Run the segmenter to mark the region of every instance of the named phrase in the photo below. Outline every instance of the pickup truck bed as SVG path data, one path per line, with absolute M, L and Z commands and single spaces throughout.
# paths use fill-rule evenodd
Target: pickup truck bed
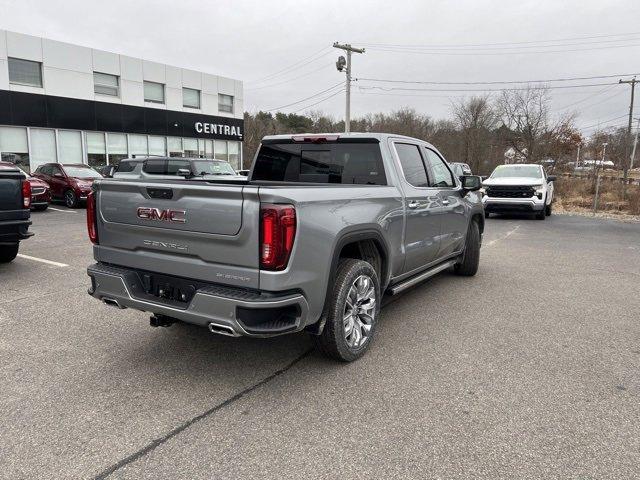
M 223 180 L 209 176 L 190 178 L 162 175 L 142 173 L 139 178 L 98 179 L 88 205 L 90 233 L 93 229 L 95 263 L 87 271 L 93 282 L 89 293 L 106 303 L 121 308 L 129 307 L 153 313 L 152 324 L 163 325 L 179 320 L 208 327 L 212 332 L 229 335 L 272 336 L 306 329 L 322 337 L 329 315 L 328 310 L 340 295 L 351 295 L 353 319 L 360 313 L 373 322 L 383 292 L 398 292 L 403 285 L 446 267 L 462 265 L 470 224 L 480 237 L 484 220 L 481 202 L 475 188 L 465 189 L 442 163 L 452 183 L 445 188 L 425 186 L 416 188 L 402 179 L 402 169 L 395 154 L 395 142 L 426 148 L 425 142 L 401 137 L 355 134 L 327 139 L 265 138 L 249 178 Z M 335 292 L 336 282 L 348 264 L 361 284 L 350 293 Z M 355 359 L 369 346 L 364 337 L 374 332 L 365 325 L 351 355 L 329 353 L 344 360 Z M 149 164 L 166 161 L 170 172 L 173 159 L 149 159 Z

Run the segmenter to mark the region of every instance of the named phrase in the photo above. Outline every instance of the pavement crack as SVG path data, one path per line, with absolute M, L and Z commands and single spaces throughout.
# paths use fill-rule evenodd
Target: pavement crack
M 181 433 L 196 423 L 212 415 L 227 406 L 239 400 L 246 395 L 266 384 L 283 374 L 308 356 L 314 349 L 308 349 L 284 367 L 276 371 L 254 384 L 248 387 L 206 411 L 192 418 L 173 429 L 163 436 L 154 440 L 142 448 L 112 465 L 94 477 L 93 480 L 100 480 L 105 479 L 118 470 L 136 461 L 150 453 L 155 449 Z

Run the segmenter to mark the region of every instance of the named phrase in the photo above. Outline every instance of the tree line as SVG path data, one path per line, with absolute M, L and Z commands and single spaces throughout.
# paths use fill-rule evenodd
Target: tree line
M 549 90 L 542 86 L 531 86 L 524 89 L 502 91 L 499 95 L 473 96 L 451 103 L 449 119 L 434 119 L 407 106 L 389 113 L 372 113 L 351 120 L 351 132 L 383 132 L 404 135 L 422 139 L 435 145 L 449 162 L 461 162 L 469 164 L 474 173 L 487 174 L 497 165 L 506 161 L 536 163 L 552 158 L 558 167 L 575 160 L 579 146 L 582 158 L 600 159 L 603 142 L 607 142 L 607 158 L 621 168 L 626 168 L 625 147 L 628 140 L 625 129 L 599 131 L 586 139 L 575 125 L 576 113 L 570 113 L 555 117 L 551 115 Z M 344 122 L 318 111 L 302 114 L 258 111 L 254 113 L 244 112 L 245 128 L 244 148 L 245 168 L 249 168 L 262 137 L 275 134 L 338 132 L 344 131 Z

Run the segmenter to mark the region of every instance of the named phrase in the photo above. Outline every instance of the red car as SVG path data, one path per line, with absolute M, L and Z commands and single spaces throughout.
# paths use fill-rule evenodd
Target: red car
M 102 175 L 92 168 L 83 164 L 70 164 L 49 163 L 40 165 L 32 175 L 50 184 L 51 196 L 53 200 L 62 200 L 70 208 L 75 208 L 82 202 L 86 201 L 88 195 L 92 188 L 93 181 L 97 178 L 103 178 Z
M 50 187 L 46 182 L 38 178 L 36 178 L 27 174 L 27 178 L 31 187 L 31 210 L 42 211 L 47 209 L 51 200 Z M 15 166 L 14 164 L 7 162 L 0 162 L 0 166 Z

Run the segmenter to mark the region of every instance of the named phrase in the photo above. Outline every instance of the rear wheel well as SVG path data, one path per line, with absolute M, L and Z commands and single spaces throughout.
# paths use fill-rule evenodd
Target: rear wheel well
M 343 246 L 338 257 L 339 259 L 350 258 L 363 260 L 372 265 L 378 276 L 382 291 L 384 287 L 386 268 L 386 259 L 381 248 L 374 239 L 366 239 L 352 242 Z

